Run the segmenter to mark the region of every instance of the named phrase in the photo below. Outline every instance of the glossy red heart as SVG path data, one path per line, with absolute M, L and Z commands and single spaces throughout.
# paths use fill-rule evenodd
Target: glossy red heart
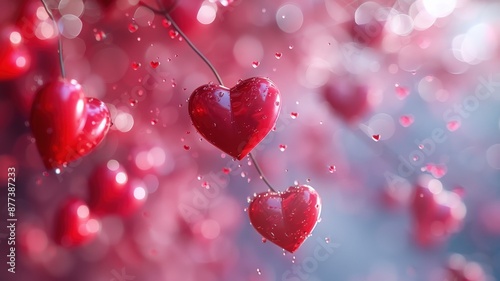
M 145 202 L 147 193 L 144 187 L 135 184 L 129 181 L 128 175 L 125 169 L 115 160 L 111 160 L 104 164 L 99 165 L 95 168 L 90 176 L 89 183 L 89 200 L 88 202 L 90 210 L 96 215 L 119 214 L 124 216 L 132 214 L 136 210 Z
M 453 233 L 457 232 L 461 226 L 466 213 L 466 208 L 460 197 L 453 192 L 444 190 L 439 180 L 434 179 L 428 180 L 421 180 L 416 188 L 413 196 L 412 207 L 415 229 L 415 237 L 421 246 L 432 246 L 439 242 L 441 242 L 447 238 Z
M 281 108 L 279 90 L 272 81 L 266 78 L 254 77 L 240 82 L 235 86 L 231 88 L 213 84 L 206 84 L 196 89 L 192 94 L 189 100 L 189 113 L 194 126 L 205 139 L 229 155 L 239 160 L 245 157 L 270 131 L 274 126 Z
M 0 34 L 0 80 L 7 80 L 16 78 L 26 73 L 30 66 L 31 62 L 31 56 L 23 42 L 20 32 L 14 28 L 4 28 Z
M 110 124 L 110 114 L 104 103 L 97 99 L 85 97 L 80 85 L 74 80 L 59 79 L 43 86 L 36 94 L 33 102 L 30 121 L 31 128 L 36 141 L 39 152 L 47 169 L 59 168 L 76 159 L 87 154 L 101 142 L 109 130 Z
M 283 192 L 266 192 L 258 194 L 251 202 L 248 211 L 251 223 L 256 230 L 265 238 L 282 248 L 292 253 L 297 250 L 313 230 L 319 218 L 321 211 L 321 200 L 318 194 L 312 187 L 305 185 L 299 186 L 292 186 Z
M 368 91 L 365 86 L 359 84 L 348 79 L 338 79 L 333 83 L 326 85 L 323 89 L 323 96 L 335 113 L 345 120 L 347 122 L 351 122 L 355 121 L 363 115 L 369 109 L 368 96 Z
M 75 198 L 69 198 L 61 207 L 56 214 L 54 238 L 57 243 L 65 247 L 73 247 L 82 245 L 92 240 L 100 230 L 100 222 L 94 218 L 86 204 L 82 200 Z

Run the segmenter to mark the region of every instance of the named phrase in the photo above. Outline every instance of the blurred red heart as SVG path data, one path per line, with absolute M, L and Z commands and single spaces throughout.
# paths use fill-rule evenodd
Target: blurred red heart
M 313 230 L 319 218 L 321 211 L 321 200 L 318 194 L 312 187 L 305 185 L 299 186 L 292 186 L 283 192 L 267 192 L 258 194 L 251 202 L 248 210 L 251 223 L 254 227 L 263 237 L 284 249 L 292 253 L 297 250 Z
M 115 160 L 111 160 L 106 163 L 95 168 L 90 176 L 89 183 L 89 207 L 92 212 L 97 215 L 115 214 L 119 214 L 124 216 L 132 214 L 139 207 L 145 202 L 147 194 L 143 186 L 136 186 L 130 182 L 126 170 Z
M 27 72 L 31 63 L 31 57 L 26 46 L 23 45 L 21 34 L 16 28 L 4 28 L 0 34 L 0 80 L 8 80 L 17 78 Z
M 189 100 L 189 113 L 193 124 L 201 135 L 211 143 L 226 153 L 240 160 L 246 156 L 269 132 L 274 126 L 281 108 L 279 90 L 272 81 L 266 78 L 255 77 L 240 82 L 235 86 L 231 88 L 213 84 L 206 84 L 196 89 L 192 94 Z
M 81 86 L 74 80 L 59 79 L 43 86 L 36 94 L 32 107 L 30 122 L 31 128 L 36 141 L 39 152 L 47 169 L 58 168 L 87 154 L 99 144 L 107 133 L 110 126 L 110 114 L 104 103 L 94 98 L 85 98 Z
M 65 247 L 70 247 L 79 246 L 91 241 L 100 230 L 100 222 L 93 217 L 87 205 L 82 200 L 75 198 L 69 198 L 58 211 L 56 217 L 54 238 L 57 243 Z
M 363 115 L 369 109 L 368 96 L 368 92 L 367 88 L 346 78 L 343 78 L 327 85 L 323 89 L 323 96 L 335 113 L 345 120 L 347 122 L 351 122 L 355 121 Z

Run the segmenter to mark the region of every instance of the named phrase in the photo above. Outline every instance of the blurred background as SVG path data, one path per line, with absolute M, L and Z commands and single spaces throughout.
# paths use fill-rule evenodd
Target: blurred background
M 81 83 L 86 96 L 100 99 L 109 107 L 113 125 L 103 142 L 88 155 L 72 162 L 58 172 L 45 170 L 28 122 L 34 94 L 40 86 L 59 77 L 56 30 L 39 0 L 2 1 L 0 12 L 0 148 L 1 280 L 144 281 L 150 280 L 217 281 L 325 280 L 358 281 L 433 280 L 487 281 L 500 280 L 500 3 L 496 1 L 448 0 L 386 1 L 324 0 L 301 1 L 227 0 L 162 1 L 177 24 L 214 65 L 229 88 L 241 79 L 257 76 L 269 77 L 281 90 L 282 110 L 274 129 L 253 152 L 271 183 L 281 191 L 297 183 L 312 185 L 323 199 L 321 220 L 298 252 L 291 254 L 264 240 L 248 222 L 248 198 L 267 189 L 247 158 L 237 162 L 200 137 L 193 126 L 187 112 L 187 100 L 194 89 L 217 79 L 165 18 L 131 0 L 47 0 L 61 32 L 66 76 Z M 129 192 L 114 203 L 114 212 L 91 213 L 94 233 L 74 248 L 57 242 L 58 228 L 70 197 L 94 204 L 106 195 L 106 187 L 123 184 Z M 8 246 L 7 168 L 16 167 L 16 274 L 8 272 Z M 154 0 L 145 3 L 157 8 Z

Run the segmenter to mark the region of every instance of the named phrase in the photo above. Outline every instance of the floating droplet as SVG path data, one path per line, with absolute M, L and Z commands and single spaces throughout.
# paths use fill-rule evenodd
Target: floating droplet
M 260 269 L 258 267 L 257 270 L 258 275 L 261 275 L 262 274 Z
M 328 243 L 326 244 L 330 243 L 330 238 L 329 237 L 325 237 L 324 241 L 325 239 L 325 243 Z
M 280 151 L 284 152 L 287 147 L 287 145 L 281 144 L 279 146 Z
M 130 23 L 128 26 L 128 29 L 130 33 L 133 33 L 137 31 L 138 29 L 138 25 L 134 23 Z
M 414 117 L 411 115 L 402 115 L 399 119 L 400 124 L 404 127 L 409 127 L 414 121 Z
M 261 63 L 257 61 L 253 61 L 252 63 L 252 67 L 255 68 L 257 68 L 260 64 Z
M 179 34 L 176 30 L 171 29 L 169 32 L 169 35 L 171 39 L 175 39 Z
M 228 174 L 232 171 L 231 170 L 230 168 L 224 167 L 222 170 L 224 174 Z
M 185 150 L 189 150 L 191 148 L 189 147 L 191 146 L 185 145 L 183 147 Z
M 289 48 L 291 50 L 295 47 L 293 45 L 289 45 L 288 49 Z
M 374 134 L 373 136 L 372 134 L 372 139 L 377 142 L 378 141 L 380 140 L 380 135 L 378 134 Z
M 135 99 L 131 99 L 129 100 L 130 106 L 134 107 L 136 104 L 137 106 L 138 100 Z
M 93 32 L 94 30 L 94 36 L 96 41 L 101 41 L 105 39 L 106 39 L 106 34 L 101 30 L 95 29 L 94 27 Z
M 241 174 L 240 174 L 242 178 L 245 178 L 246 177 L 246 173 L 245 172 L 241 172 Z
M 57 168 L 53 171 L 55 171 L 55 173 L 59 175 L 61 172 L 62 171 L 58 168 Z
M 447 126 L 447 129 L 451 132 L 455 131 L 460 128 L 461 125 L 459 121 L 455 120 L 451 121 L 449 121 L 446 126 Z
M 278 52 L 275 53 L 275 58 L 278 59 L 280 59 L 282 57 L 282 53 Z
M 399 84 L 395 84 L 395 91 L 398 98 L 402 100 L 406 98 L 409 94 L 410 93 L 408 89 L 405 87 L 400 86 Z
M 166 19 L 163 19 L 162 21 L 162 25 L 166 28 L 170 27 L 171 26 L 171 22 Z
M 267 241 L 267 239 L 263 237 L 262 239 L 262 243 L 266 243 Z
M 210 184 L 208 182 L 204 181 L 201 185 L 202 187 L 208 190 L 209 188 L 210 190 Z
M 298 113 L 296 112 L 291 112 L 291 114 L 290 114 L 292 119 L 296 119 L 298 117 Z
M 151 125 L 156 125 L 158 123 L 158 119 L 155 118 L 151 120 Z
M 293 255 L 292 258 L 291 262 L 294 263 L 295 263 L 296 259 L 295 255 L 294 257 Z
M 336 166 L 334 165 L 330 165 L 328 168 L 328 169 L 330 173 L 334 173 L 336 170 Z

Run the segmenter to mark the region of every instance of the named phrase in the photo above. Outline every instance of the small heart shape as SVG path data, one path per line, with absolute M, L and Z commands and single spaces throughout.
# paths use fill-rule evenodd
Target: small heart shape
M 272 81 L 266 78 L 254 77 L 240 82 L 235 86 L 231 88 L 213 84 L 206 84 L 196 89 L 190 97 L 188 108 L 191 119 L 198 132 L 208 141 L 229 155 L 239 160 L 245 157 L 270 131 L 274 126 L 281 108 L 279 90 Z
M 335 113 L 341 117 L 345 122 L 351 123 L 360 118 L 369 108 L 368 95 L 368 91 L 366 87 L 350 79 L 342 77 L 336 81 L 323 87 L 323 96 Z
M 292 186 L 283 192 L 266 192 L 258 194 L 251 202 L 248 210 L 251 223 L 254 227 L 263 237 L 284 249 L 292 253 L 297 250 L 314 229 L 320 216 L 321 210 L 321 200 L 317 192 L 311 186 L 305 185 L 299 186 Z
M 45 85 L 37 92 L 32 105 L 30 124 L 40 154 L 47 169 L 59 168 L 89 153 L 103 140 L 109 129 L 111 121 L 109 111 L 103 102 L 94 98 L 85 98 L 81 86 L 74 80 L 59 79 Z

